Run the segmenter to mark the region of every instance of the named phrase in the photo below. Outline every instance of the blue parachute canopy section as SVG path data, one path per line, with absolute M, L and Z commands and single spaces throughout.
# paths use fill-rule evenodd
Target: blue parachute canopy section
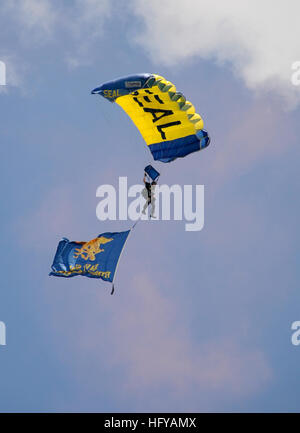
M 124 77 L 118 78 L 112 81 L 106 82 L 91 91 L 91 94 L 98 94 L 109 100 L 113 102 L 118 98 L 123 96 L 128 95 L 141 89 L 148 86 L 149 81 L 151 85 L 154 79 L 151 81 L 152 74 L 148 73 L 141 73 L 139 74 L 131 75 Z
M 155 168 L 150 165 L 146 166 L 144 170 L 150 178 L 154 181 L 156 181 L 160 175 L 160 174 Z

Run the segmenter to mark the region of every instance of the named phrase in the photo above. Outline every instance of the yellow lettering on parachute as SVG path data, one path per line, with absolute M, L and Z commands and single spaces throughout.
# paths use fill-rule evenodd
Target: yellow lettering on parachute
M 101 249 L 101 245 L 105 244 L 109 242 L 113 241 L 113 238 L 106 238 L 102 236 L 87 242 L 79 242 L 79 244 L 83 244 L 81 248 L 77 248 L 75 249 L 74 258 L 76 258 L 80 257 L 85 260 L 89 260 L 94 261 L 96 258 L 96 254 L 97 254 L 104 251 L 104 249 Z
M 109 98 L 116 98 L 120 96 L 119 91 L 119 89 L 111 90 L 112 89 L 107 89 L 103 91 L 104 97 Z

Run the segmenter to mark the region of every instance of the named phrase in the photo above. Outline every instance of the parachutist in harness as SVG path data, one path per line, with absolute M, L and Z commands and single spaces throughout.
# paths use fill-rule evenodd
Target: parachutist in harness
M 145 185 L 145 189 L 143 195 L 146 200 L 146 204 L 145 202 L 142 212 L 144 215 L 146 212 L 147 207 L 151 204 L 151 209 L 150 218 L 157 218 L 154 216 L 155 208 L 155 198 L 154 191 L 157 184 L 157 182 L 153 181 L 151 183 L 147 181 L 147 175 L 145 172 L 144 176 L 143 181 Z

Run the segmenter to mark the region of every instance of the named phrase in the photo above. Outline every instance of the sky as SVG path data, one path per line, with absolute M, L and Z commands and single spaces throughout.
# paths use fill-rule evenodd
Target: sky
M 267 0 L 247 2 L 232 0 L 225 2 L 194 0 L 128 0 L 72 0 L 2 0 L 0 11 L 0 60 L 6 63 L 6 86 L 0 86 L 1 183 L 3 192 L 0 219 L 2 229 L 0 319 L 6 326 L 6 346 L 0 346 L 0 412 L 298 412 L 300 399 L 300 347 L 291 344 L 291 324 L 299 318 L 299 185 L 300 87 L 292 84 L 292 64 L 300 59 L 299 1 L 291 0 L 286 4 Z M 64 236 L 72 240 L 90 240 L 101 232 L 127 230 L 131 221 L 99 221 L 96 216 L 96 189 L 103 184 L 118 185 L 118 176 L 127 176 L 129 185 L 141 183 L 144 165 L 152 161 L 140 134 L 122 109 L 89 92 L 103 82 L 138 72 L 155 73 L 166 77 L 193 102 L 211 136 L 211 144 L 207 149 L 162 167 L 162 162 L 154 166 L 163 170 L 162 180 L 169 185 L 205 185 L 205 224 L 200 232 L 186 232 L 182 221 L 144 221 L 138 224 L 131 235 L 119 265 L 114 296 L 110 296 L 110 286 L 103 281 L 79 277 L 68 279 L 48 277 L 58 241 Z

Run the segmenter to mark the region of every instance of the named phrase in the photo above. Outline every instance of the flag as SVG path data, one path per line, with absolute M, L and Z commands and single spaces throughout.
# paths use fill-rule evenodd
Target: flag
M 160 175 L 160 174 L 155 168 L 150 165 L 149 165 L 147 166 L 146 166 L 144 170 L 153 181 L 156 181 Z
M 64 238 L 59 242 L 52 266 L 52 272 L 48 275 L 63 277 L 71 277 L 80 275 L 92 278 L 98 278 L 113 283 L 118 263 L 126 241 L 131 230 L 121 232 L 108 232 L 100 234 L 98 237 L 87 242 L 82 242 L 70 241 Z

